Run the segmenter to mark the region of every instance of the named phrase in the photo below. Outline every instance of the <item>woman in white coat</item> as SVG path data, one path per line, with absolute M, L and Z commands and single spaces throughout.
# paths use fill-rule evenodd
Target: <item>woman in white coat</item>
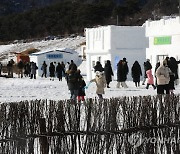
M 160 65 L 156 71 L 157 85 L 157 94 L 164 94 L 164 92 L 165 90 L 167 95 L 168 94 L 170 93 L 169 90 L 170 73 L 171 71 L 168 66 L 167 63 L 167 62 L 165 59 L 164 61 L 160 63 Z
M 99 71 L 96 71 L 96 75 L 95 78 L 90 81 L 91 82 L 95 82 L 96 84 L 97 90 L 96 88 L 96 93 L 98 96 L 100 101 L 104 100 L 103 99 L 103 98 L 102 94 L 106 93 L 104 91 L 105 86 L 106 88 L 106 81 L 104 73 Z

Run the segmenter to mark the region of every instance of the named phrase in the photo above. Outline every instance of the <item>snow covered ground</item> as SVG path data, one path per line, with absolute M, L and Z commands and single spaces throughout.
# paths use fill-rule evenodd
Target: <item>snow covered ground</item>
M 43 78 L 39 77 L 36 79 L 22 78 L 2 78 L 1 76 L 0 81 L 0 102 L 18 102 L 24 100 L 46 99 L 56 100 L 69 99 L 70 95 L 66 82 L 67 81 L 63 78 L 62 82 L 57 80 L 57 77 L 53 82 L 52 80 L 51 82 L 49 78 Z M 123 96 L 133 96 L 156 95 L 156 90 L 155 90 L 151 87 L 147 90 L 144 85 L 143 87 L 142 85 L 138 88 L 135 87 L 133 82 L 131 81 L 127 81 L 128 88 L 127 89 L 121 88 L 116 88 L 116 81 L 112 81 L 110 85 L 111 88 L 106 88 L 105 91 L 104 98 L 118 97 Z M 95 83 L 91 83 L 89 87 L 86 91 L 86 98 L 92 98 L 96 97 L 96 87 Z M 175 92 L 176 94 L 180 93 L 180 86 L 177 86 Z M 85 82 L 88 83 L 88 81 Z
M 23 100 L 46 99 L 56 100 L 65 99 L 69 99 L 70 95 L 65 78 L 61 83 L 56 77 L 55 81 L 50 81 L 50 78 L 45 78 L 37 77 L 37 79 L 22 78 L 17 78 L 17 74 L 14 78 L 6 78 L 0 77 L 0 102 L 18 102 Z M 4 54 L 8 54 L 12 52 L 22 51 L 28 48 L 36 48 L 41 50 L 45 50 L 57 47 L 60 48 L 64 47 L 74 49 L 80 52 L 80 44 L 85 41 L 85 37 L 78 37 L 76 38 L 66 38 L 59 40 L 43 41 L 28 43 L 15 44 L 5 45 L 0 45 L 0 55 Z M 121 89 L 116 88 L 116 81 L 112 81 L 110 85 L 111 88 L 107 89 L 106 87 L 104 98 L 118 97 L 123 96 L 133 96 L 156 95 L 156 91 L 151 86 L 148 90 L 142 85 L 137 89 L 132 81 L 127 81 L 128 89 L 120 88 Z M 96 86 L 93 82 L 86 91 L 86 97 L 88 98 L 92 97 L 96 97 Z M 86 63 L 84 60 L 79 67 L 81 71 L 82 75 L 84 75 L 85 80 L 88 85 L 88 81 L 86 81 Z M 175 92 L 176 94 L 180 93 L 180 86 L 177 86 Z M 3 60 L 7 62 L 7 59 Z

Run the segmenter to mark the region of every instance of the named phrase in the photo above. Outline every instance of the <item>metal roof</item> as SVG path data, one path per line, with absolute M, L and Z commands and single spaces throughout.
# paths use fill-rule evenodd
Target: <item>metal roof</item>
M 52 50 L 42 51 L 30 54 L 30 56 L 38 56 L 44 54 L 46 54 L 52 52 L 58 52 L 65 53 L 72 54 L 76 51 L 71 49 L 65 48 L 62 49 L 58 49 Z

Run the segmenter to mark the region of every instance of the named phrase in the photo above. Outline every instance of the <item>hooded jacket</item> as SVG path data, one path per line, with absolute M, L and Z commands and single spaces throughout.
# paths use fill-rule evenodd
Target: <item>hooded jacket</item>
M 92 79 L 91 82 L 95 82 L 97 87 L 96 92 L 96 94 L 104 94 L 105 92 L 104 93 L 104 89 L 106 86 L 106 80 L 104 74 L 98 71 L 96 73 L 95 79 Z
M 168 62 L 164 61 L 160 63 L 160 65 L 156 71 L 157 83 L 157 85 L 164 85 L 169 84 L 170 79 L 170 75 L 169 75 L 171 71 L 168 67 L 167 64 L 167 63 Z

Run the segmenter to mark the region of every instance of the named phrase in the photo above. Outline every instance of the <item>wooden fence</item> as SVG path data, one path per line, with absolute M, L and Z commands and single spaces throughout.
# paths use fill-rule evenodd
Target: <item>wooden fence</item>
M 15 103 L 6 103 L 0 104 L 0 153 L 4 154 L 82 154 L 150 154 L 165 153 L 169 154 L 173 153 L 180 154 L 180 108 L 179 95 L 168 95 L 164 96 L 125 97 L 105 99 L 102 103 L 95 99 L 88 99 L 83 103 L 75 103 L 69 100 L 59 101 L 57 102 L 44 100 L 26 101 Z

